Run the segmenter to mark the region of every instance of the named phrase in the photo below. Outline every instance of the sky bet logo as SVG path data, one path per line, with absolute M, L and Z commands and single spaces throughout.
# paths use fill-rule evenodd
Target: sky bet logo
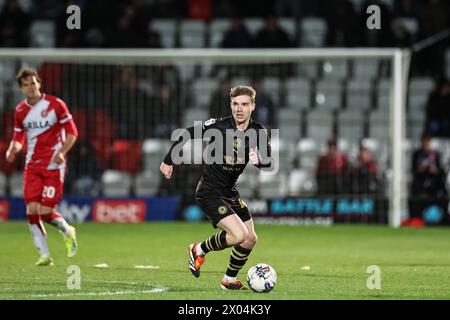
M 271 205 L 271 210 L 273 214 L 311 214 L 330 215 L 334 213 L 339 215 L 352 214 L 365 214 L 370 215 L 374 214 L 375 204 L 373 199 L 355 199 L 341 198 L 339 199 L 296 199 L 274 200 Z

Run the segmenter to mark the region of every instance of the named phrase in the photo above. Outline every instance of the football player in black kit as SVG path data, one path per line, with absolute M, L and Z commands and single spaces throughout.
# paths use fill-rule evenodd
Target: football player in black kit
M 211 119 L 202 123 L 201 130 L 203 136 L 197 138 L 202 138 L 209 129 L 215 129 L 215 133 L 220 132 L 223 142 L 221 149 L 224 151 L 224 155 L 216 158 L 224 161 L 203 163 L 203 172 L 196 190 L 196 200 L 216 229 L 218 227 L 223 230 L 200 243 L 193 243 L 188 246 L 189 260 L 189 268 L 195 277 L 200 277 L 200 267 L 205 261 L 205 256 L 208 252 L 222 250 L 229 247 L 233 247 L 226 272 L 220 284 L 223 289 L 230 290 L 239 290 L 247 288 L 235 278 L 246 262 L 257 241 L 252 218 L 246 205 L 242 200 L 236 188 L 235 183 L 248 162 L 257 167 L 270 170 L 272 164 L 269 137 L 266 128 L 251 119 L 251 114 L 255 107 L 256 92 L 252 87 L 240 85 L 230 89 L 230 101 L 232 115 L 218 119 Z M 161 165 L 160 170 L 166 179 L 170 179 L 173 171 L 173 151 L 175 147 L 180 148 L 186 142 L 180 137 L 172 146 Z M 186 129 L 190 134 L 189 138 L 194 137 L 195 126 Z M 256 139 L 247 138 L 253 132 Z M 261 145 L 265 151 L 259 152 Z M 213 145 L 211 140 L 209 146 Z

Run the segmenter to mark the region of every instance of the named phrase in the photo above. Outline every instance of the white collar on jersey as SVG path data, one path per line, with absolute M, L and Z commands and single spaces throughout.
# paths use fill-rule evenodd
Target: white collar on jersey
M 27 101 L 27 99 L 24 100 L 26 105 L 31 108 L 32 108 L 45 98 L 45 93 L 42 93 L 41 98 L 41 99 L 37 101 L 34 105 L 30 105 Z

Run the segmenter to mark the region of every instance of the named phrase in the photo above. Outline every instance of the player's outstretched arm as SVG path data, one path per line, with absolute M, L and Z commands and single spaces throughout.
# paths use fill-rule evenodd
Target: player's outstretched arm
M 18 152 L 20 152 L 23 146 L 22 144 L 17 141 L 13 140 L 12 140 L 6 152 L 6 160 L 11 163 L 12 162 L 14 161 Z

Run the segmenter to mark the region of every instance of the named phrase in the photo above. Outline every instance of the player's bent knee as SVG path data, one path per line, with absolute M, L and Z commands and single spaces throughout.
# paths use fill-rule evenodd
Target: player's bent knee
M 248 234 L 248 231 L 244 229 L 239 229 L 241 230 L 237 230 L 231 234 L 230 235 L 232 239 L 232 241 L 231 245 L 235 245 L 243 243 L 246 239 Z
M 253 246 L 252 247 L 256 245 L 258 238 L 256 234 L 254 232 L 251 236 L 250 234 L 248 238 L 247 238 L 249 243 Z
M 39 207 L 38 203 L 31 203 L 27 205 L 26 210 L 27 215 L 35 215 L 39 214 Z
M 257 235 L 254 233 L 251 234 L 250 233 L 243 243 L 245 246 L 246 247 L 253 248 L 255 246 L 258 239 Z

